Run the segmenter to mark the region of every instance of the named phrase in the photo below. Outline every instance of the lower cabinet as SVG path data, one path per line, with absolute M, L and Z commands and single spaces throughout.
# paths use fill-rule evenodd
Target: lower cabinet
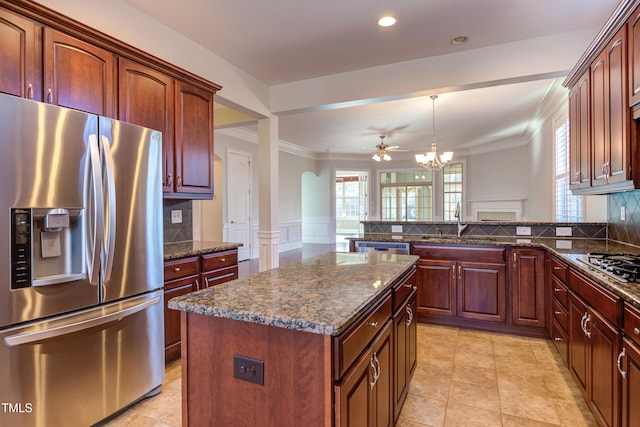
M 393 360 L 391 332 L 392 332 L 391 321 L 388 321 L 377 337 L 360 357 L 336 388 L 336 410 L 338 415 L 337 426 L 361 427 L 385 427 L 394 425 L 392 390 L 392 378 Z
M 546 328 L 545 299 L 545 254 L 544 250 L 529 248 L 516 248 L 509 250 L 510 268 L 510 276 L 509 287 L 511 294 L 511 314 L 510 323 L 517 325 Z
M 233 250 L 165 261 L 164 266 L 164 298 L 165 364 L 181 357 L 181 320 L 180 311 L 173 310 L 168 308 L 168 300 L 198 290 L 233 280 L 238 278 L 237 250 Z
M 164 265 L 164 275 L 165 279 L 164 288 L 164 296 L 165 364 L 180 357 L 181 349 L 181 323 L 180 312 L 168 308 L 168 301 L 173 298 L 198 290 L 199 286 L 199 261 L 198 257 L 191 257 L 182 259 L 166 261 Z
M 577 273 L 570 271 L 569 320 L 569 368 L 581 389 L 594 415 L 602 426 L 620 426 L 620 400 L 621 378 L 616 368 L 616 364 L 621 346 L 621 334 L 617 326 L 604 316 L 617 312 L 620 307 L 620 300 Z M 616 313 L 614 320 L 619 317 Z
M 622 379 L 622 390 L 621 394 L 622 404 L 621 425 L 625 427 L 640 426 L 640 405 L 638 405 L 638 399 L 640 395 L 640 310 L 630 306 L 625 306 L 623 315 L 624 333 L 622 348 L 617 360 L 619 373 Z
M 640 348 L 630 340 L 624 337 L 622 346 L 622 350 L 618 358 L 618 368 L 622 377 L 622 404 L 621 425 L 624 427 L 640 426 L 640 405 L 638 405 L 638 396 L 640 396 Z
M 397 420 L 407 396 L 410 382 L 417 364 L 417 324 L 416 307 L 417 303 L 416 298 L 416 291 L 414 288 L 405 301 L 399 304 L 399 309 L 394 313 L 393 320 L 393 329 L 395 350 L 394 355 L 396 363 L 395 364 L 394 387 L 393 393 L 394 401 L 394 419 Z
M 417 313 L 421 321 L 458 325 L 464 325 L 469 322 L 506 323 L 506 281 L 505 248 L 501 247 L 422 245 L 414 245 L 413 252 L 421 258 L 418 263 L 417 298 Z

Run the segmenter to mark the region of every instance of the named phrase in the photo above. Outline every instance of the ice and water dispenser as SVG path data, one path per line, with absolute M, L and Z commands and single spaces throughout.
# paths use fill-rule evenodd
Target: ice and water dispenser
M 85 251 L 84 224 L 82 220 L 82 209 L 53 208 L 55 209 L 13 208 L 11 212 L 11 288 L 15 289 L 69 282 L 82 279 L 86 277 L 84 258 Z

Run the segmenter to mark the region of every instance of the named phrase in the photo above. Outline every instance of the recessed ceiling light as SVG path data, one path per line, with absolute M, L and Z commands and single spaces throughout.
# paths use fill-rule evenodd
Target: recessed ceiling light
M 454 45 L 459 45 L 468 42 L 469 38 L 466 36 L 457 36 L 451 40 L 451 43 Z
M 392 26 L 398 21 L 392 16 L 388 15 L 379 19 L 378 24 L 378 25 L 382 27 L 387 27 Z

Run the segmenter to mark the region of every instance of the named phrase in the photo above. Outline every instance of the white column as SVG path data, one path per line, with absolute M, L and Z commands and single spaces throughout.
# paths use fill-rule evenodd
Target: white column
M 259 255 L 259 271 L 264 271 L 279 266 L 279 243 L 280 237 L 278 207 L 279 200 L 278 181 L 278 118 L 274 116 L 258 121 L 258 166 L 259 188 L 259 226 L 258 231 Z

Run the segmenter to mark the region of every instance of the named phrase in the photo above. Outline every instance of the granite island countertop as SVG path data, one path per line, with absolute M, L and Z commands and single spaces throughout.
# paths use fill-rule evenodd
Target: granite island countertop
M 578 271 L 621 298 L 626 302 L 640 309 L 640 283 L 624 283 L 600 272 L 583 262 L 589 253 L 632 254 L 640 254 L 640 247 L 608 239 L 597 239 L 562 237 L 549 237 L 539 238 L 524 236 L 463 236 L 459 238 L 452 236 L 391 235 L 384 233 L 369 233 L 358 237 L 352 237 L 351 240 L 380 241 L 398 241 L 416 244 L 459 245 L 474 245 L 516 247 L 535 247 L 545 249 L 555 255 Z
M 199 255 L 236 249 L 244 245 L 241 243 L 205 241 L 191 240 L 164 244 L 164 261 L 192 256 Z
M 189 312 L 332 336 L 338 335 L 374 303 L 418 260 L 417 256 L 409 255 L 330 252 L 294 263 L 171 299 L 168 304 L 169 308 Z

